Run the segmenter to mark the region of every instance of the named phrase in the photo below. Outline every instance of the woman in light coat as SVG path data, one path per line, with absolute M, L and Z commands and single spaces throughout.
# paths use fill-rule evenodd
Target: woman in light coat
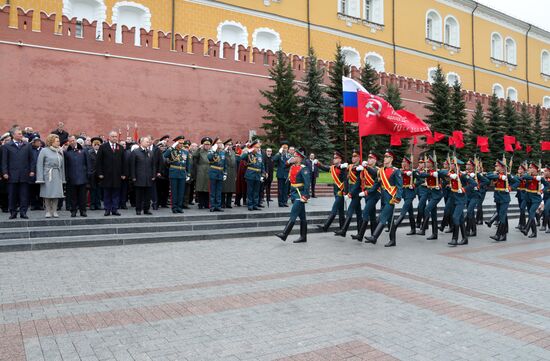
M 40 153 L 37 161 L 36 172 L 36 183 L 40 185 L 40 197 L 44 198 L 46 213 L 46 218 L 54 217 L 56 218 L 59 216 L 57 212 L 57 203 L 59 198 L 64 198 L 63 189 L 63 185 L 66 181 L 65 179 L 64 158 L 62 149 L 60 145 L 59 135 L 51 134 L 46 139 L 46 147 Z

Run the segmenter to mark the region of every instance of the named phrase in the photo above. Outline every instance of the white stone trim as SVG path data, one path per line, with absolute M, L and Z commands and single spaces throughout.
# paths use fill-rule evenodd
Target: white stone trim
M 453 19 L 456 23 L 457 27 L 457 44 L 446 44 L 449 45 L 454 46 L 460 48 L 461 46 L 461 41 L 460 32 L 461 30 L 460 23 L 456 17 L 452 15 L 447 15 L 444 20 L 443 23 L 443 42 L 446 43 L 445 41 L 446 37 L 446 26 L 447 22 L 449 19 Z
M 504 39 L 500 33 L 498 32 L 492 32 L 490 36 L 490 41 L 491 57 L 495 59 L 502 60 L 506 59 L 505 58 L 504 56 L 504 52 L 505 46 Z M 495 56 L 498 54 L 494 54 L 493 43 L 493 36 L 497 34 L 500 39 L 501 45 L 501 54 L 498 55 L 500 56 Z
M 461 83 L 461 78 L 459 74 L 455 72 L 448 72 L 446 75 L 447 83 L 451 86 L 455 85 L 454 84 L 454 82 L 451 83 L 449 80 L 450 75 L 451 76 L 455 76 L 459 83 Z
M 428 39 L 443 42 L 443 33 L 442 29 L 443 25 L 443 18 L 439 12 L 435 9 L 428 9 L 426 12 L 425 18 L 424 27 L 425 38 Z M 439 35 L 440 35 L 439 39 L 431 38 L 428 33 L 427 24 L 429 16 L 432 13 L 436 14 L 439 18 L 439 23 L 440 21 L 439 28 Z M 434 25 L 434 30 L 435 28 L 435 23 Z
M 243 25 L 239 22 L 234 21 L 230 20 L 227 20 L 220 23 L 217 28 L 217 40 L 221 42 L 222 30 L 223 26 L 228 25 L 234 26 L 239 28 L 243 30 L 245 35 L 244 35 L 243 39 L 240 40 L 243 41 L 237 45 L 243 45 L 244 47 L 248 47 L 248 32 L 246 26 Z M 223 46 L 223 44 L 220 44 L 221 49 Z
M 512 36 L 507 36 L 504 40 L 503 44 L 504 60 L 509 64 L 517 65 L 518 64 L 518 60 L 517 43 L 514 38 L 510 37 Z M 511 40 L 513 44 L 514 52 L 514 58 L 515 56 L 514 62 L 510 62 L 510 59 L 508 59 L 508 53 L 507 44 L 508 40 Z
M 543 73 L 549 75 L 550 75 L 550 51 L 546 49 L 542 49 L 541 52 L 540 62 L 541 64 L 541 73 Z M 548 58 L 548 65 L 549 63 L 548 69 L 544 69 L 544 63 L 543 59 L 545 55 L 545 53 Z
M 364 59 L 365 65 L 367 62 L 367 58 L 371 56 L 374 57 L 378 58 L 381 62 L 382 66 L 383 69 L 380 71 L 385 72 L 385 61 L 383 57 L 379 54 L 375 52 L 371 51 L 371 52 L 366 53 Z
M 280 48 L 275 50 L 280 50 L 281 48 L 282 41 L 279 33 L 273 29 L 265 27 L 261 27 L 255 29 L 252 35 L 252 46 L 254 47 L 258 47 L 256 46 L 257 38 L 258 34 L 262 32 L 269 33 L 275 36 L 278 43 L 278 48 Z
M 550 109 L 550 96 L 543 96 L 542 105 L 545 108 Z
M 96 10 L 96 15 L 98 23 L 102 23 L 102 22 L 106 21 L 106 10 L 107 8 L 104 0 L 87 0 L 99 4 L 99 7 L 97 11 Z M 70 0 L 63 0 L 63 3 L 62 14 L 66 16 L 70 19 L 73 17 L 72 12 L 72 1 Z M 93 19 L 86 19 L 92 23 Z
M 492 87 L 492 93 L 491 95 L 496 93 L 495 90 L 495 88 L 499 87 L 502 91 L 502 97 L 501 97 L 497 95 L 497 97 L 501 98 L 505 98 L 506 96 L 505 90 L 503 86 L 499 83 L 494 83 Z
M 121 1 L 116 3 L 113 7 L 112 12 L 113 10 L 112 17 L 112 23 L 114 24 L 118 23 L 119 12 L 119 8 L 123 6 L 132 7 L 137 8 L 144 11 L 145 13 L 144 23 L 144 27 L 143 27 L 146 31 L 150 31 L 151 25 L 151 13 L 150 9 L 142 4 L 131 1 Z M 140 29 L 136 29 L 136 33 L 138 33 Z
M 518 101 L 519 97 L 519 94 L 516 88 L 512 87 L 508 87 L 506 90 L 506 98 L 510 98 L 513 101 Z M 515 97 L 513 100 L 510 96 L 510 91 L 516 92 L 515 93 Z
M 354 53 L 357 57 L 358 60 L 359 58 L 359 63 L 358 65 L 352 64 L 347 64 L 351 66 L 356 66 L 357 68 L 361 67 L 361 57 L 359 51 L 358 52 L 355 48 L 347 46 L 345 46 L 341 48 L 342 53 L 345 52 L 345 51 Z
M 432 78 L 431 73 L 432 71 L 436 71 L 437 69 L 437 67 L 430 67 L 429 69 L 428 67 L 427 77 L 427 81 L 431 84 L 435 83 L 434 82 L 434 79 Z

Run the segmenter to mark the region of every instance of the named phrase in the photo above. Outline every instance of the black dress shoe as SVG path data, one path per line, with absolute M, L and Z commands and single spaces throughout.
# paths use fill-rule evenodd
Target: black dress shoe
M 128 208 L 128 207 L 124 205 L 125 206 L 121 206 L 120 209 L 127 210 Z
M 153 215 L 153 213 L 148 210 L 143 212 L 145 213 L 143 214 L 148 215 Z
M 212 208 L 211 207 L 210 212 L 215 212 L 215 210 L 216 209 Z
M 179 209 L 175 212 L 180 214 L 184 213 L 183 210 Z
M 20 217 L 22 219 L 28 219 L 28 216 L 25 214 L 21 214 Z
M 104 216 L 109 216 L 110 215 L 110 211 L 106 210 L 104 213 Z
M 121 216 L 121 215 L 118 211 L 114 211 L 113 213 L 112 211 L 112 215 L 117 216 Z
M 263 208 L 264 208 L 264 205 L 262 204 L 260 204 L 256 207 Z
M 9 218 L 10 219 L 16 219 L 17 218 L 17 214 L 11 214 Z
M 214 209 L 214 211 L 219 212 L 224 212 L 224 210 L 218 207 Z
M 172 209 L 172 213 L 176 214 L 177 212 L 178 214 L 178 210 L 176 209 Z
M 191 209 L 189 207 L 184 205 L 182 208 L 185 209 Z
M 72 212 L 71 211 L 71 216 L 72 218 L 76 217 L 76 211 Z
M 87 213 L 85 212 L 80 212 L 80 216 L 83 217 L 87 217 Z
M 136 211 L 136 215 L 140 215 L 143 213 L 140 211 Z

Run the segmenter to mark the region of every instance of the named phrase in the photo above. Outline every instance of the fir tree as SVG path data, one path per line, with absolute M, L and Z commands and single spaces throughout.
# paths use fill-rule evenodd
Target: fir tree
M 403 109 L 402 101 L 400 92 L 398 87 L 395 84 L 391 83 L 387 86 L 386 93 L 381 96 L 397 111 Z M 398 147 L 392 147 L 399 160 L 405 155 L 410 153 L 410 147 L 409 149 L 410 142 L 410 138 L 402 138 L 402 145 Z M 380 136 L 384 138 L 385 143 L 389 148 L 390 140 L 390 136 Z M 396 161 L 397 166 L 399 166 L 397 163 Z
M 274 84 L 270 86 L 270 90 L 260 90 L 260 92 L 267 100 L 267 104 L 260 104 L 260 107 L 268 114 L 262 117 L 265 121 L 261 127 L 265 132 L 265 136 L 261 137 L 267 144 L 278 146 L 280 141 L 286 139 L 292 144 L 296 144 L 300 141 L 298 131 L 298 115 L 299 111 L 297 94 L 298 90 L 295 86 L 294 82 L 295 78 L 290 62 L 288 62 L 280 50 L 277 54 L 277 62 L 269 71 L 270 77 Z
M 505 135 L 516 136 L 518 133 L 517 125 L 518 121 L 518 117 L 516 109 L 510 98 L 507 98 L 502 113 L 505 124 Z
M 451 130 L 456 131 L 465 131 L 467 122 L 466 103 L 464 99 L 462 85 L 456 80 L 452 87 L 450 98 L 451 113 L 451 117 L 452 123 Z M 457 149 L 457 155 L 462 156 L 462 157 L 466 155 L 466 147 L 462 149 Z
M 485 164 L 489 159 L 486 153 L 482 153 L 478 150 L 477 145 L 477 136 L 487 136 L 487 124 L 485 120 L 485 116 L 484 112 L 483 107 L 480 101 L 477 101 L 475 111 L 468 129 L 470 129 L 465 137 L 466 148 L 465 148 L 470 155 L 474 154 L 478 154 L 478 156 Z
M 487 116 L 488 124 L 489 144 L 491 152 L 490 157 L 491 161 L 502 158 L 502 154 L 504 151 L 503 135 L 504 136 L 507 130 L 507 126 L 502 115 L 499 103 L 499 99 L 495 94 L 490 98 Z
M 329 75 L 330 83 L 328 86 L 327 94 L 329 99 L 329 105 L 332 115 L 329 120 L 328 125 L 329 138 L 332 144 L 336 146 L 339 150 L 344 151 L 344 135 L 348 140 L 348 151 L 346 157 L 350 157 L 350 151 L 356 143 L 358 138 L 357 134 L 357 130 L 355 126 L 346 125 L 346 134 L 344 134 L 343 109 L 343 97 L 342 76 L 349 76 L 350 68 L 346 63 L 340 44 L 337 44 L 333 66 L 329 70 Z
M 436 132 L 443 133 L 451 136 L 453 123 L 451 119 L 450 89 L 446 81 L 445 76 L 439 64 L 434 75 L 434 80 L 431 88 L 429 98 L 430 103 L 424 107 L 429 111 L 427 118 L 427 122 L 430 126 L 432 132 Z M 436 150 L 438 159 L 443 159 L 447 155 L 449 148 L 446 142 L 442 141 L 429 147 Z
M 533 150 L 530 156 L 531 159 L 540 159 L 542 155 L 541 146 L 541 141 L 543 140 L 542 127 L 542 110 L 540 105 L 537 105 L 535 110 L 534 121 L 534 130 L 532 138 L 533 140 L 532 148 Z
M 521 106 L 521 110 L 520 114 L 518 118 L 517 129 L 517 140 L 522 144 L 522 150 L 517 152 L 521 159 L 525 159 L 528 157 L 526 151 L 526 145 L 533 145 L 533 119 L 529 111 L 527 104 L 524 101 Z
M 305 147 L 308 152 L 313 152 L 322 160 L 327 161 L 332 153 L 333 147 L 329 139 L 326 125 L 329 120 L 331 115 L 331 111 L 328 105 L 328 101 L 321 86 L 323 82 L 324 70 L 318 67 L 317 60 L 313 49 L 310 48 L 306 75 L 303 80 L 304 84 L 301 88 L 304 95 L 299 97 L 300 111 L 300 119 L 302 123 L 301 130 L 302 130 L 301 145 Z

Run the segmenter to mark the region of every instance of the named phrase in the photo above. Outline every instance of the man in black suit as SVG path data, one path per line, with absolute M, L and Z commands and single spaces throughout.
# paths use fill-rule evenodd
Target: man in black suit
M 315 157 L 315 153 L 311 153 L 309 157 L 305 162 L 306 167 L 309 169 L 311 177 L 311 194 L 312 198 L 316 198 L 315 192 L 316 180 L 318 178 L 319 174 L 319 170 L 318 161 Z
M 154 185 L 154 181 L 157 173 L 156 168 L 157 163 L 155 158 L 154 151 L 150 150 L 151 138 L 147 137 L 143 137 L 140 142 L 140 147 L 131 152 L 130 163 L 130 177 L 134 184 L 136 200 L 136 214 L 140 216 L 142 212 L 147 215 L 151 215 L 150 208 L 152 189 Z
M 120 216 L 118 211 L 120 194 L 121 181 L 127 178 L 123 168 L 124 164 L 124 149 L 118 143 L 118 132 L 111 131 L 107 142 L 103 143 L 99 148 L 96 159 L 96 172 L 100 181 L 100 186 L 103 188 L 105 216 L 113 215 Z
M 17 219 L 17 204 L 19 207 L 20 217 L 24 219 L 28 218 L 26 214 L 28 209 L 29 197 L 29 182 L 31 177 L 34 177 L 35 173 L 34 169 L 36 165 L 33 160 L 32 148 L 30 144 L 22 142 L 23 136 L 21 128 L 15 128 L 11 131 L 13 140 L 5 145 L 2 152 L 2 160 L 1 165 L 3 178 L 8 181 L 8 192 L 10 219 Z
M 65 144 L 68 140 L 69 136 L 68 132 L 64 130 L 64 124 L 63 122 L 59 122 L 57 128 L 51 132 L 51 134 L 55 134 L 59 136 L 60 142 L 61 145 Z
M 92 146 L 88 151 L 88 162 L 89 166 L 88 171 L 88 176 L 90 187 L 90 210 L 99 210 L 101 207 L 101 189 L 99 186 L 98 182 L 96 166 L 97 160 L 97 155 L 99 148 L 103 141 L 100 137 L 91 138 Z
M 266 151 L 266 155 L 264 159 L 264 165 L 266 170 L 267 176 L 265 180 L 265 187 L 266 197 L 268 202 L 271 202 L 271 188 L 273 180 L 274 168 L 273 152 L 271 148 L 267 148 Z

